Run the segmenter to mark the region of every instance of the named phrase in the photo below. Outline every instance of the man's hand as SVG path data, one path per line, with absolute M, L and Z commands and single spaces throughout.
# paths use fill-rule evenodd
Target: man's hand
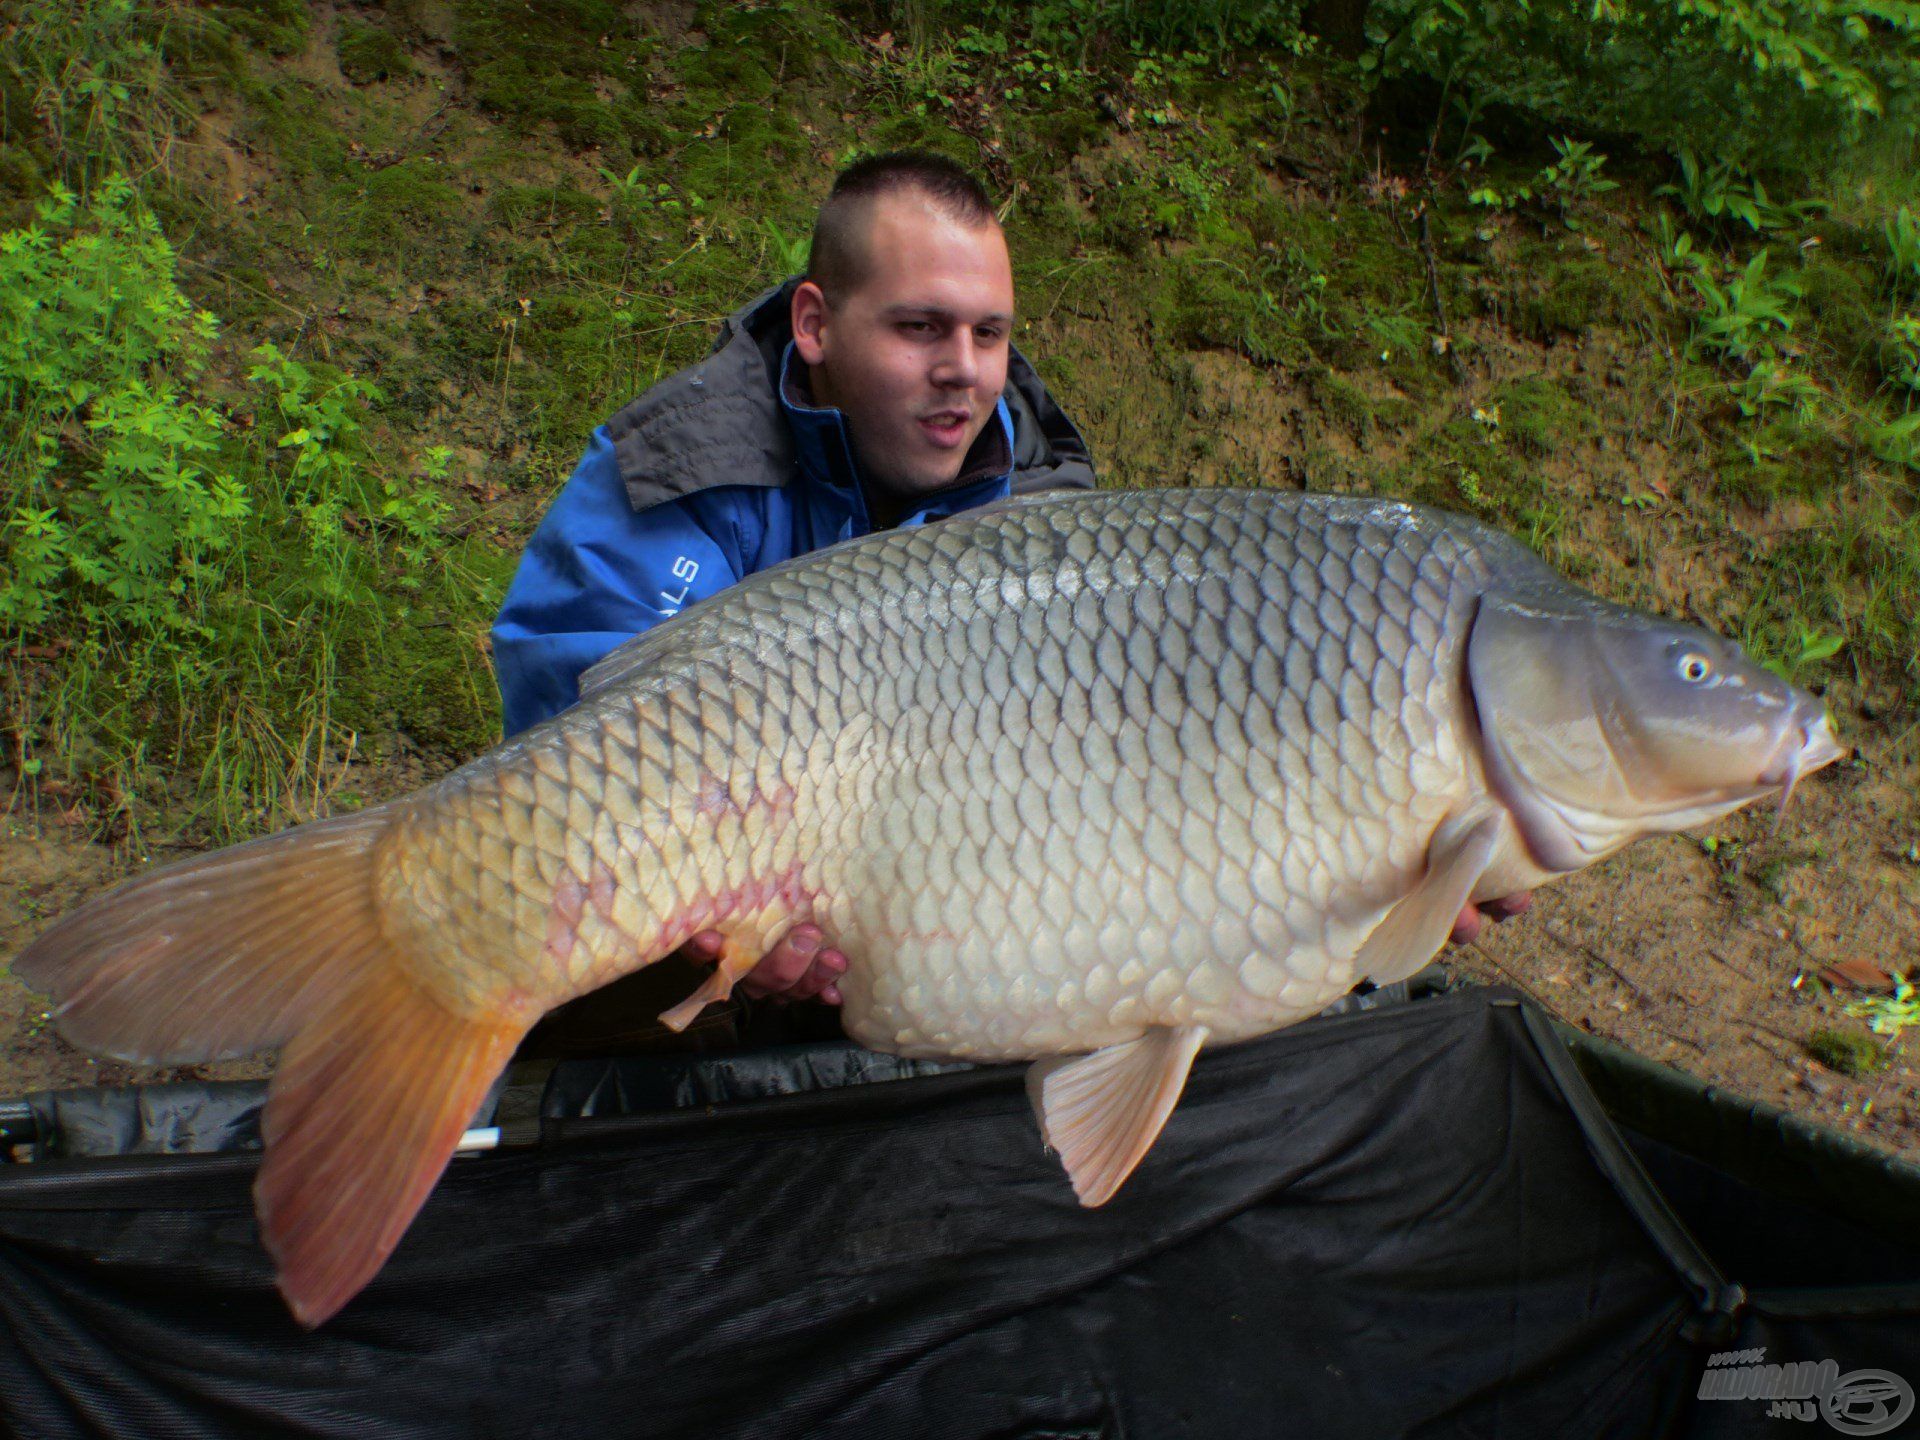
M 1500 922 L 1524 912 L 1531 904 L 1530 891 L 1490 901 L 1479 907 L 1470 903 L 1464 907 L 1454 923 L 1450 938 L 1454 943 L 1465 944 L 1477 938 L 1487 920 Z
M 813 924 L 801 924 L 790 929 L 739 983 L 738 990 L 750 997 L 781 1002 L 814 999 L 837 1006 L 843 1002 L 836 980 L 847 971 L 847 958 L 837 950 L 825 948 L 823 931 Z M 682 948 L 682 952 L 698 963 L 711 964 L 718 962 L 723 941 L 721 933 L 709 930 L 696 934 Z

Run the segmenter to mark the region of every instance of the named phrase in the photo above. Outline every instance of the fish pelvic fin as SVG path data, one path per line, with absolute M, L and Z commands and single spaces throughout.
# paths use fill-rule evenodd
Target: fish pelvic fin
M 693 994 L 657 1017 L 660 1023 L 674 1033 L 684 1032 L 709 1004 L 728 999 L 739 980 L 752 970 L 766 951 L 767 943 L 763 937 L 756 937 L 751 944 L 730 935 L 722 946 L 720 957 L 713 970 Z
M 388 1258 L 446 1166 L 468 1124 L 531 1022 L 455 1015 L 413 983 L 396 965 L 370 969 L 286 1044 L 261 1123 L 267 1154 L 253 1187 L 263 1243 L 277 1265 L 279 1287 L 296 1319 L 308 1329 L 323 1324 L 367 1284 Z
M 1182 1093 L 1191 1065 L 1210 1032 L 1205 1026 L 1156 1027 L 1137 1039 L 1113 1045 L 1080 1057 L 1064 1057 L 1039 1061 L 1028 1070 L 1027 1089 L 1047 1144 L 1059 1153 L 1081 1205 L 1092 1209 L 1113 1197 L 1153 1144 Z
M 1454 837 L 1436 841 L 1429 853 L 1427 871 L 1414 890 L 1393 906 L 1368 938 L 1355 961 L 1354 973 L 1383 986 L 1409 977 L 1432 959 L 1446 942 L 1454 922 L 1492 860 L 1499 838 L 1501 820 L 1491 815 Z
M 331 1316 L 376 1273 L 431 1189 L 490 1084 L 533 1019 L 532 1013 L 458 1014 L 412 979 L 383 919 L 375 879 L 380 845 L 406 801 L 296 828 L 138 877 L 55 924 L 14 961 L 15 975 L 54 997 L 57 1028 L 73 1044 L 141 1063 L 180 1064 L 283 1047 L 261 1123 L 267 1151 L 254 1188 L 263 1242 L 280 1269 L 280 1288 L 298 1320 L 311 1328 Z

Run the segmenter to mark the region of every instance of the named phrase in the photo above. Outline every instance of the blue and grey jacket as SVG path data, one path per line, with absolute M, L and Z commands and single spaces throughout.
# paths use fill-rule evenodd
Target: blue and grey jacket
M 759 569 L 872 530 L 842 412 L 811 404 L 803 366 L 792 352 L 789 311 L 792 280 L 758 297 L 726 320 L 708 358 L 656 385 L 593 431 L 586 453 L 531 539 L 491 633 L 506 735 L 512 735 L 574 704 L 579 674 L 622 642 Z M 968 453 L 957 481 L 901 520 L 903 527 L 926 523 L 1015 493 L 1094 486 L 1092 465 L 1083 438 L 1055 405 L 1027 361 L 1014 351 L 999 409 Z

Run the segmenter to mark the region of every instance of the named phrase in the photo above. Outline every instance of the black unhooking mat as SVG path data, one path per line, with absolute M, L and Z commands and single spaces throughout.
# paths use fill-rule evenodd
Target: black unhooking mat
M 824 1090 L 706 1104 L 686 1074 L 717 1081 L 704 1093 L 752 1094 L 725 1061 L 680 1061 L 681 1081 L 661 1086 L 613 1068 L 561 1067 L 527 1146 L 456 1161 L 376 1282 L 318 1333 L 301 1333 L 275 1295 L 248 1201 L 253 1154 L 151 1155 L 0 1166 L 0 1398 L 9 1432 L 29 1436 L 419 1436 L 1089 1437 L 1449 1435 L 1531 1437 L 1827 1433 L 1767 1419 L 1768 1400 L 1697 1399 L 1710 1359 L 1742 1348 L 1920 1383 L 1920 1280 L 1913 1173 L 1763 1113 L 1588 1069 L 1642 1107 L 1643 1130 L 1610 1122 L 1552 1025 L 1499 990 L 1477 990 L 1321 1020 L 1202 1058 L 1160 1142 L 1114 1202 L 1085 1212 L 1039 1141 L 1016 1067 L 873 1081 L 854 1051 L 815 1046 L 800 1069 Z M 1654 1132 L 1702 1114 L 1694 1153 Z

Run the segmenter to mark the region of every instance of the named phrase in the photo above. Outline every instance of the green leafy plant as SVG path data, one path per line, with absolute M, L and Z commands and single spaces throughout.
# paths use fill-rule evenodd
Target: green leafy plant
M 1908 206 L 1902 205 L 1884 223 L 1883 230 L 1889 252 L 1886 268 L 1889 283 L 1897 292 L 1920 293 L 1920 221 Z
M 812 237 L 806 232 L 790 235 L 771 219 L 762 219 L 761 232 L 766 242 L 767 264 L 773 274 L 781 279 L 805 272 L 809 260 Z
M 217 464 L 226 422 L 216 409 L 194 398 L 217 328 L 211 314 L 195 312 L 172 282 L 173 252 L 125 179 L 115 177 L 86 202 L 60 185 L 37 208 L 35 224 L 0 238 L 0 451 L 8 458 L 0 491 L 6 540 L 0 548 L 0 627 L 20 633 L 71 609 L 73 620 L 111 624 L 154 636 L 194 629 L 212 558 L 230 544 L 232 523 L 249 512 L 247 496 Z
M 1872 452 L 1879 458 L 1897 466 L 1920 470 L 1920 408 L 1890 421 L 1877 424 L 1869 422 L 1864 428 L 1864 437 Z
M 1087 69 L 1056 52 L 1035 34 L 1017 48 L 1011 44 L 1005 25 L 984 27 L 971 23 L 960 26 L 950 41 L 938 41 L 927 35 L 905 45 L 894 43 L 875 47 L 874 65 L 884 83 L 893 89 L 906 109 L 921 117 L 943 114 L 991 96 L 1014 108 L 1038 109 L 1083 103 L 1091 99 L 1095 77 Z
M 1258 92 L 1273 117 L 1279 121 L 1279 127 L 1273 136 L 1276 143 L 1284 145 L 1291 132 L 1294 121 L 1296 108 L 1296 93 L 1295 88 L 1276 76 L 1268 81 Z
M 1768 274 L 1769 251 L 1762 249 L 1725 281 L 1717 281 L 1707 269 L 1690 272 L 1689 279 L 1704 304 L 1690 344 L 1696 353 L 1750 363 L 1777 358 L 1779 340 L 1795 328 L 1795 306 L 1804 289 L 1798 277 L 1790 273 Z
M 1166 169 L 1164 178 L 1167 189 L 1177 196 L 1190 216 L 1205 216 L 1212 213 L 1222 198 L 1223 179 L 1216 167 L 1183 159 L 1175 162 Z
M 210 17 L 189 7 L 148 5 L 136 0 L 18 0 L 9 8 L 4 65 L 12 70 L 67 179 L 81 189 L 138 159 L 143 164 L 162 151 L 183 109 L 167 85 L 163 49 L 170 36 L 182 40 L 215 27 Z
M 1845 635 L 1796 619 L 1786 653 L 1780 657 L 1764 661 L 1764 667 L 1790 682 L 1797 683 L 1810 668 L 1838 654 L 1847 644 Z
M 445 547 L 447 449 L 428 449 L 415 474 L 377 462 L 367 431 L 379 393 L 370 383 L 264 345 L 253 349 L 244 387 L 221 379 L 219 325 L 180 292 L 172 248 L 131 184 L 113 175 L 86 196 L 55 185 L 28 226 L 0 235 L 0 652 L 50 657 L 7 672 L 0 697 L 22 775 L 40 776 L 46 759 L 96 780 L 122 811 L 156 762 L 198 763 L 221 833 L 250 825 L 330 762 L 330 711 L 341 657 L 381 647 L 380 606 L 452 576 Z
M 1570 207 L 1617 188 L 1616 182 L 1600 174 L 1607 158 L 1604 154 L 1593 154 L 1591 144 L 1566 137 L 1551 140 L 1558 158 L 1539 172 L 1534 187 L 1544 196 L 1550 196 L 1558 203 L 1563 215 Z
M 1774 203 L 1761 180 L 1745 174 L 1739 166 L 1729 161 L 1703 163 L 1691 149 L 1682 149 L 1676 157 L 1681 171 L 1680 181 L 1657 187 L 1655 194 L 1675 196 L 1693 219 L 1708 222 L 1739 222 L 1755 233 L 1782 228 L 1810 216 L 1818 207 L 1809 201 L 1798 201 L 1785 205 Z
M 1889 379 L 1911 392 L 1920 393 L 1920 316 L 1903 312 L 1888 322 L 1884 349 L 1886 373 Z
M 599 173 L 609 186 L 611 194 L 615 200 L 630 205 L 640 204 L 650 197 L 652 191 L 643 177 L 643 168 L 637 164 L 624 174 L 601 167 Z
M 1379 359 L 1386 363 L 1396 356 L 1416 355 L 1428 349 L 1428 326 L 1420 316 L 1404 309 L 1396 312 L 1385 312 L 1368 315 L 1362 322 L 1372 344 L 1379 346 Z
M 1470 190 L 1467 198 L 1470 204 L 1495 209 L 1513 209 L 1533 200 L 1533 191 L 1530 185 L 1524 184 L 1502 189 L 1490 183 L 1484 183 Z
M 1090 77 L 1085 71 L 1054 58 L 1042 50 L 1021 54 L 1006 65 L 1007 78 L 1001 89 L 1002 98 L 1014 104 L 1043 104 L 1083 96 L 1089 88 Z
M 1865 1019 L 1873 1032 L 1897 1041 L 1908 1028 L 1920 1027 L 1920 992 L 1911 981 L 1911 976 L 1895 976 L 1893 993 L 1889 996 L 1870 996 L 1847 1002 L 1844 1008 L 1849 1017 Z
M 1591 144 L 1562 136 L 1551 141 L 1558 158 L 1542 168 L 1527 182 L 1504 190 L 1485 182 L 1469 191 L 1469 203 L 1499 209 L 1515 209 L 1534 201 L 1551 202 L 1564 221 L 1574 207 L 1617 187 L 1617 183 L 1601 174 L 1607 156 L 1593 153 Z M 1493 151 L 1482 139 L 1477 145 L 1463 152 L 1483 159 Z
M 598 172 L 610 187 L 610 195 L 617 212 L 632 217 L 652 212 L 677 213 L 684 211 L 699 211 L 705 208 L 705 201 L 700 195 L 689 192 L 683 201 L 669 182 L 661 181 L 650 183 L 639 165 L 623 174 L 603 168 Z
M 1827 394 L 1806 371 L 1786 361 L 1774 358 L 1755 359 L 1745 374 L 1729 384 L 1730 393 L 1742 415 L 1752 419 L 1770 411 L 1785 411 L 1802 418 L 1808 417 Z M 1748 436 L 1742 443 L 1757 446 L 1759 442 Z
M 1033 44 L 1083 64 L 1098 51 L 1121 47 L 1131 51 L 1193 56 L 1203 64 L 1216 64 L 1248 52 L 1271 50 L 1300 55 L 1311 51 L 1315 41 L 1300 30 L 1298 5 L 1267 0 L 1167 0 L 1145 5 L 1136 0 L 1039 0 L 1035 3 L 1016 3 L 1012 0 L 989 0 L 966 7 L 989 32 L 1020 24 Z
M 1360 58 L 1363 68 L 1384 80 L 1413 71 L 1468 93 L 1474 105 L 1498 104 L 1557 126 L 1576 125 L 1589 132 L 1635 135 L 1649 149 L 1706 157 L 1696 163 L 1697 195 L 1705 215 L 1715 168 L 1725 166 L 1719 212 L 1746 224 L 1766 220 L 1759 191 L 1741 178 L 1772 166 L 1814 174 L 1877 127 L 1910 129 L 1920 70 L 1920 9 L 1876 0 L 1375 0 L 1366 9 L 1368 31 L 1383 40 Z
M 1662 263 L 1667 270 L 1684 277 L 1704 275 L 1710 277 L 1712 273 L 1712 261 L 1707 253 L 1696 248 L 1691 235 L 1675 226 L 1670 215 L 1663 210 L 1657 214 L 1655 224 L 1655 238 Z

